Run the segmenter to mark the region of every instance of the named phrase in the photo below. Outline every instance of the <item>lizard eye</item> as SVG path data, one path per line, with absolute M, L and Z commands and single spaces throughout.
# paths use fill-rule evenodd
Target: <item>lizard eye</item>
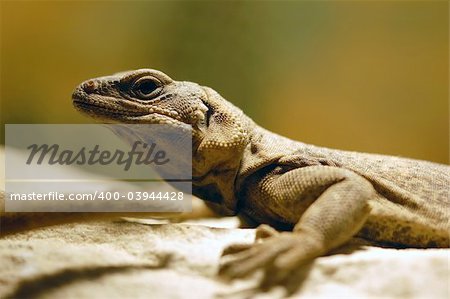
M 154 96 L 159 89 L 161 85 L 161 83 L 160 82 L 153 78 L 147 77 L 146 77 L 138 79 L 133 86 L 133 90 L 141 96 L 146 98 Z

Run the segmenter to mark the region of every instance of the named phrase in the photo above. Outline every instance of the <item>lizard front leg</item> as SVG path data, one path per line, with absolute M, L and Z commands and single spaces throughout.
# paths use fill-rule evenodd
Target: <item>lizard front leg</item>
M 270 206 L 261 208 L 279 212 L 280 218 L 293 218 L 297 217 L 298 221 L 292 232 L 284 232 L 270 236 L 261 242 L 257 242 L 240 250 L 226 250 L 229 260 L 222 264 L 219 273 L 228 278 L 236 278 L 243 277 L 259 269 L 265 269 L 265 278 L 263 282 L 265 286 L 277 283 L 287 278 L 289 274 L 305 263 L 324 254 L 348 241 L 351 237 L 359 231 L 370 213 L 369 200 L 375 196 L 375 191 L 371 183 L 364 178 L 351 171 L 335 167 L 321 166 L 312 166 L 293 170 L 281 175 L 266 178 L 259 184 L 261 200 Z

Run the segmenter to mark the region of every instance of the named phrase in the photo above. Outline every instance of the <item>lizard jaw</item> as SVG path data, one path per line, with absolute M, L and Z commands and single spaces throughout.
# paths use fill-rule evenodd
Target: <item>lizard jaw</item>
M 175 116 L 169 116 L 161 113 L 146 111 L 138 113 L 126 113 L 121 110 L 112 109 L 104 105 L 99 104 L 99 101 L 89 100 L 88 97 L 77 97 L 74 92 L 73 101 L 73 106 L 82 114 L 90 117 L 101 123 L 108 124 L 121 124 L 125 123 L 132 124 L 163 124 L 186 130 L 192 130 L 193 138 L 197 140 L 202 140 L 206 130 L 206 111 L 204 114 L 203 110 L 197 110 L 195 122 L 189 123 L 185 123 L 173 117 Z M 109 99 L 103 99 L 107 101 Z
M 114 109 L 109 108 L 103 105 L 91 103 L 89 103 L 84 100 L 73 98 L 73 105 L 77 111 L 84 115 L 94 118 L 96 120 L 101 121 L 107 123 L 119 123 L 127 118 L 132 115 L 126 115 L 122 112 Z
M 117 123 L 122 123 L 157 124 L 162 124 L 175 125 L 180 127 L 189 125 L 176 119 L 171 116 L 154 112 L 128 113 L 124 113 L 124 111 L 113 109 L 100 105 L 96 104 L 88 103 L 74 99 L 73 104 L 76 109 L 81 113 L 104 123 L 112 124 Z

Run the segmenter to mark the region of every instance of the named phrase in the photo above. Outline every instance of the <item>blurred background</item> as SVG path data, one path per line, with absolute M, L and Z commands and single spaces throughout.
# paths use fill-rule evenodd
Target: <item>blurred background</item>
M 1 123 L 92 123 L 90 119 L 80 115 L 72 108 L 71 95 L 74 86 L 87 79 L 125 70 L 148 67 L 162 70 L 175 79 L 191 81 L 212 87 L 241 108 L 257 122 L 270 130 L 307 143 L 343 149 L 397 155 L 448 163 L 449 142 L 449 78 L 448 1 L 369 1 L 272 2 L 144 1 L 131 2 L 111 1 L 63 1 L 59 2 L 1 1 Z

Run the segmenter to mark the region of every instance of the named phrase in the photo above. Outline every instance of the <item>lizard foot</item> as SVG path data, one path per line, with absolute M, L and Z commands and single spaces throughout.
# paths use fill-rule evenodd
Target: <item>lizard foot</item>
M 224 251 L 224 261 L 221 265 L 219 271 L 219 275 L 227 279 L 243 278 L 261 269 L 264 271 L 264 277 L 261 283 L 261 288 L 269 288 L 274 285 L 279 284 L 288 279 L 290 274 L 297 271 L 302 265 L 316 257 L 319 250 L 313 239 L 304 234 L 288 232 L 282 232 L 268 237 L 262 242 L 247 245 L 246 247 L 242 246 L 239 250 L 231 251 Z

